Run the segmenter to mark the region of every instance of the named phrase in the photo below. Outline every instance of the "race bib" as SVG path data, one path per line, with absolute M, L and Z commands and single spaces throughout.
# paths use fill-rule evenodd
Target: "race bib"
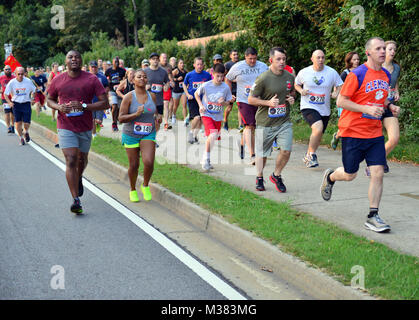
M 252 86 L 246 85 L 245 88 L 244 92 L 246 96 L 249 96 Z
M 151 123 L 134 122 L 134 134 L 139 135 L 144 135 L 142 136 L 148 135 L 152 132 L 153 128 L 153 124 Z
M 195 90 L 199 89 L 204 82 L 193 82 L 193 83 L 192 85 L 194 90 Z
M 80 116 L 83 114 L 83 111 L 78 110 L 74 110 L 73 108 L 73 111 L 69 113 L 66 114 L 67 117 L 71 117 Z
M 284 104 L 280 105 L 276 106 L 278 107 L 269 107 L 268 112 L 268 117 L 273 118 L 283 117 L 286 116 L 286 105 Z
M 5 110 L 9 110 L 12 108 L 6 103 L 5 104 L 4 102 L 3 107 Z
M 222 112 L 223 110 L 223 106 L 221 104 L 214 102 L 208 102 L 208 103 L 206 108 L 208 112 L 212 114 L 216 114 Z
M 161 84 L 152 84 L 151 87 L 151 92 L 155 93 L 159 93 L 163 91 L 163 85 Z
M 365 113 L 363 113 L 362 116 L 362 118 L 365 118 L 373 120 L 381 120 L 381 117 L 378 117 L 378 118 Z M 384 105 L 383 104 L 379 104 L 373 103 L 368 102 L 367 105 L 372 106 L 376 106 L 384 108 Z
M 309 93 L 309 103 L 314 104 L 324 104 L 325 102 L 325 94 L 323 94 Z

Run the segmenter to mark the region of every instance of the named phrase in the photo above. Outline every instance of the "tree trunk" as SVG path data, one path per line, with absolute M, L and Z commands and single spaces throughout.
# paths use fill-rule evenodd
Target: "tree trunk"
M 129 30 L 129 23 L 126 19 L 125 23 L 126 21 L 126 45 L 129 46 L 130 46 Z
M 134 13 L 134 42 L 136 47 L 139 47 L 138 30 L 137 13 L 137 9 L 135 1 L 137 0 L 132 0 L 133 7 Z

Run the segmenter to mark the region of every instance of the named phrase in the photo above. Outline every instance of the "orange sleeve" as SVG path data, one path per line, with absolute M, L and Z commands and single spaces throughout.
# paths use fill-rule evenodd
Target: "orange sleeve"
M 359 84 L 358 83 L 358 79 L 357 77 L 353 72 L 349 73 L 345 80 L 345 81 L 340 92 L 341 95 L 344 96 L 351 98 L 353 95 L 358 89 Z

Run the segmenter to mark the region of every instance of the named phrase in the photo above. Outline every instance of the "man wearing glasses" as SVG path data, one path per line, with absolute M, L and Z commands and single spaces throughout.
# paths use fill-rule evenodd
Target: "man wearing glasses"
M 23 67 L 19 67 L 15 69 L 16 74 L 16 78 L 10 81 L 7 85 L 4 94 L 5 99 L 10 107 L 13 108 L 13 112 L 15 120 L 17 132 L 16 132 L 19 137 L 21 146 L 30 141 L 29 130 L 31 119 L 31 103 L 32 97 L 36 90 L 36 88 L 32 81 L 24 76 L 25 72 Z M 23 124 L 24 132 L 22 129 L 22 122 Z M 11 100 L 9 97 L 11 95 Z
M 12 70 L 10 66 L 6 65 L 4 69 L 4 75 L 0 76 L 0 87 L 1 97 L 3 105 L 5 116 L 5 121 L 8 128 L 8 133 L 13 133 L 15 132 L 14 125 L 14 118 L 12 109 L 7 102 L 4 95 L 4 91 L 7 85 L 11 80 L 15 78 L 16 77 L 12 74 Z

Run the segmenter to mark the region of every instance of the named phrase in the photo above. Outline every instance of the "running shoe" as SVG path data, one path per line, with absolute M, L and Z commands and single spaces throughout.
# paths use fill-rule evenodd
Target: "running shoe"
M 29 133 L 25 133 L 25 139 L 26 143 L 30 142 L 30 138 Z
M 276 185 L 275 186 L 278 192 L 285 193 L 286 191 L 286 187 L 283 183 L 281 175 L 279 176 L 275 176 L 273 172 L 269 178 L 272 183 Z
M 386 223 L 382 220 L 378 214 L 375 214 L 375 215 L 369 218 L 367 218 L 367 220 L 364 224 L 364 226 L 368 229 L 379 233 L 388 232 L 391 230 L 391 227 Z
M 330 144 L 333 150 L 336 150 L 339 142 L 340 140 L 341 139 L 337 137 L 337 133 L 338 132 L 334 133 L 331 141 L 331 144 Z
M 256 190 L 259 191 L 265 191 L 264 182 L 263 177 L 257 177 L 256 180 Z
M 112 129 L 115 133 L 116 132 L 118 131 L 118 127 L 116 123 L 113 123 L 112 125 Z
M 177 120 L 175 115 L 173 115 L 171 119 L 172 125 L 175 125 L 176 124 L 176 120 Z
M 84 189 L 82 181 L 82 177 L 79 178 L 78 191 L 78 196 L 81 197 L 83 195 L 84 191 Z
M 11 125 L 8 129 L 7 133 L 10 134 L 12 133 L 12 129 Z
M 130 191 L 129 196 L 131 202 L 138 202 L 140 201 L 138 195 L 137 190 L 132 190 L 134 191 Z
M 21 146 L 25 145 L 25 140 L 22 136 L 20 139 L 20 145 L 23 145 Z
M 223 128 L 227 131 L 229 130 L 228 122 L 226 122 L 228 121 L 224 122 L 224 124 Z
M 150 189 L 150 187 L 148 186 L 143 186 L 143 185 L 142 183 L 140 187 L 143 194 L 144 199 L 145 201 L 149 201 L 152 200 L 152 195 Z
M 83 212 L 83 210 L 79 199 L 74 199 L 73 205 L 72 203 L 70 210 L 72 210 L 70 211 L 76 214 L 82 214 Z
M 302 159 L 304 163 L 305 163 L 307 168 L 311 168 L 319 166 L 316 153 L 311 155 L 307 154 Z
M 169 126 L 168 126 L 167 122 L 165 125 L 164 123 L 164 131 L 167 131 Z
M 203 171 L 207 172 L 210 171 L 213 167 L 211 165 L 209 160 L 204 160 L 206 161 L 202 163 L 202 167 Z
M 199 142 L 198 137 L 194 137 L 194 143 L 199 144 Z
M 276 138 L 273 143 L 272 147 L 274 151 L 278 151 L 280 149 L 277 143 L 277 142 Z
M 11 126 L 12 133 L 14 134 L 15 132 L 15 127 L 13 126 Z
M 249 163 L 251 165 L 255 165 L 256 160 L 255 159 L 255 155 L 252 155 Z
M 329 183 L 328 178 L 334 171 L 334 170 L 330 169 L 325 170 L 322 182 L 321 187 L 320 189 L 322 198 L 326 201 L 328 201 L 331 199 L 333 186 L 334 184 Z
M 384 173 L 388 173 L 390 171 L 389 168 L 388 164 L 385 164 L 384 167 Z

